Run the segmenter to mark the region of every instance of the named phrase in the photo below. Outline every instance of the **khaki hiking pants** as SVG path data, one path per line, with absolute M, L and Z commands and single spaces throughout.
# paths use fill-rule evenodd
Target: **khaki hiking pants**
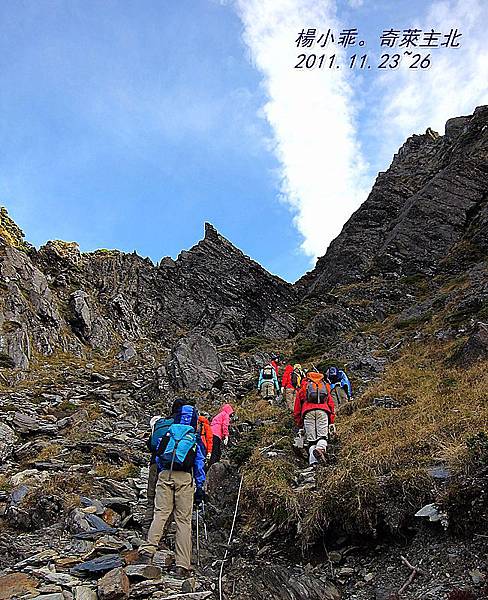
M 321 409 L 315 409 L 307 412 L 304 417 L 304 425 L 306 440 L 309 446 L 309 464 L 311 465 L 318 462 L 313 452 L 317 448 L 325 451 L 327 447 L 329 416 L 327 412 Z
M 175 552 L 176 565 L 190 570 L 192 549 L 191 524 L 194 494 L 193 478 L 190 473 L 178 471 L 162 471 L 159 475 L 156 490 L 154 508 L 154 517 L 148 533 L 147 541 L 140 548 L 141 552 L 153 555 L 157 550 L 166 523 L 173 510 L 176 524 Z
M 343 388 L 339 386 L 335 386 L 331 391 L 331 394 L 334 401 L 336 407 L 340 406 L 348 401 L 347 393 L 346 392 Z
M 154 507 L 156 488 L 158 478 L 158 474 L 157 467 L 156 463 L 151 463 L 149 467 L 149 474 L 147 488 L 147 504 L 146 509 L 143 520 L 143 528 L 146 536 L 153 519 L 154 513 Z
M 292 388 L 285 388 L 284 391 L 284 398 L 286 405 L 287 406 L 289 410 L 294 411 L 295 398 L 296 394 L 296 390 Z
M 263 382 L 260 389 L 261 397 L 266 400 L 269 400 L 271 403 L 274 398 L 275 398 L 276 394 L 276 390 L 273 381 L 266 381 L 264 382 Z

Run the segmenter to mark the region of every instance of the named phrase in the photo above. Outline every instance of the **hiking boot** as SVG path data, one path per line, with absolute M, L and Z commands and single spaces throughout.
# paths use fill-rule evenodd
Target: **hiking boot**
M 327 461 L 326 460 L 326 451 L 321 448 L 317 448 L 313 450 L 313 454 L 314 456 L 320 464 L 325 465 Z
M 180 566 L 177 566 L 175 570 L 175 577 L 185 579 L 189 578 L 191 576 L 191 572 L 190 570 Z

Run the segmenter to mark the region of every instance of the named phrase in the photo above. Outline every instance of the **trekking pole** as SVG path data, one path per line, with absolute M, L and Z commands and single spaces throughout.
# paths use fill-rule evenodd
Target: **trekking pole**
M 203 501 L 202 504 L 202 519 L 204 530 L 204 537 L 206 541 L 208 541 L 208 537 L 206 521 L 205 514 L 205 505 Z
M 196 512 L 196 536 L 197 556 L 197 566 L 200 567 L 200 550 L 199 529 L 199 508 L 197 505 Z
M 223 600 L 222 591 L 222 580 L 224 565 L 227 559 L 228 554 L 233 535 L 234 530 L 237 517 L 239 504 L 241 493 L 244 477 L 245 476 L 241 475 L 240 483 L 237 497 L 234 515 L 232 525 L 227 544 L 227 547 L 221 564 L 219 576 L 219 600 Z

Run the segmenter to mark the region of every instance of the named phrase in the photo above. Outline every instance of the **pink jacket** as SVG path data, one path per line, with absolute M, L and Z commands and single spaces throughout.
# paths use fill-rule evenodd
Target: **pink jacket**
M 224 404 L 222 407 L 220 412 L 213 418 L 211 422 L 211 426 L 213 434 L 221 439 L 226 438 L 229 434 L 229 429 L 230 417 L 234 411 L 230 404 Z

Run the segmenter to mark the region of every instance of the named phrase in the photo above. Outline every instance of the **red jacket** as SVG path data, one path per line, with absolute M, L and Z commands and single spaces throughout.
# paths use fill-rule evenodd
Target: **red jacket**
M 208 455 L 212 453 L 213 445 L 213 434 L 211 426 L 209 421 L 206 417 L 200 416 L 198 418 L 198 427 L 202 441 L 205 447 Z
M 273 359 L 270 363 L 273 367 L 275 370 L 277 376 L 279 379 L 279 375 L 278 371 L 279 367 L 278 366 L 278 362 L 274 360 Z
M 293 372 L 293 366 L 288 364 L 285 368 L 282 379 L 281 386 L 284 388 L 290 389 L 294 389 L 294 387 L 292 383 L 291 375 Z
M 303 380 L 301 386 L 297 393 L 295 400 L 294 413 L 294 418 L 297 425 L 302 427 L 304 415 L 309 411 L 318 409 L 326 411 L 329 415 L 329 420 L 331 424 L 334 423 L 335 417 L 335 405 L 332 397 L 330 393 L 330 385 L 326 382 L 327 396 L 326 402 L 316 403 L 307 402 L 306 399 L 307 386 L 311 381 L 314 383 L 319 384 L 324 381 L 324 376 L 320 373 L 310 372 Z

